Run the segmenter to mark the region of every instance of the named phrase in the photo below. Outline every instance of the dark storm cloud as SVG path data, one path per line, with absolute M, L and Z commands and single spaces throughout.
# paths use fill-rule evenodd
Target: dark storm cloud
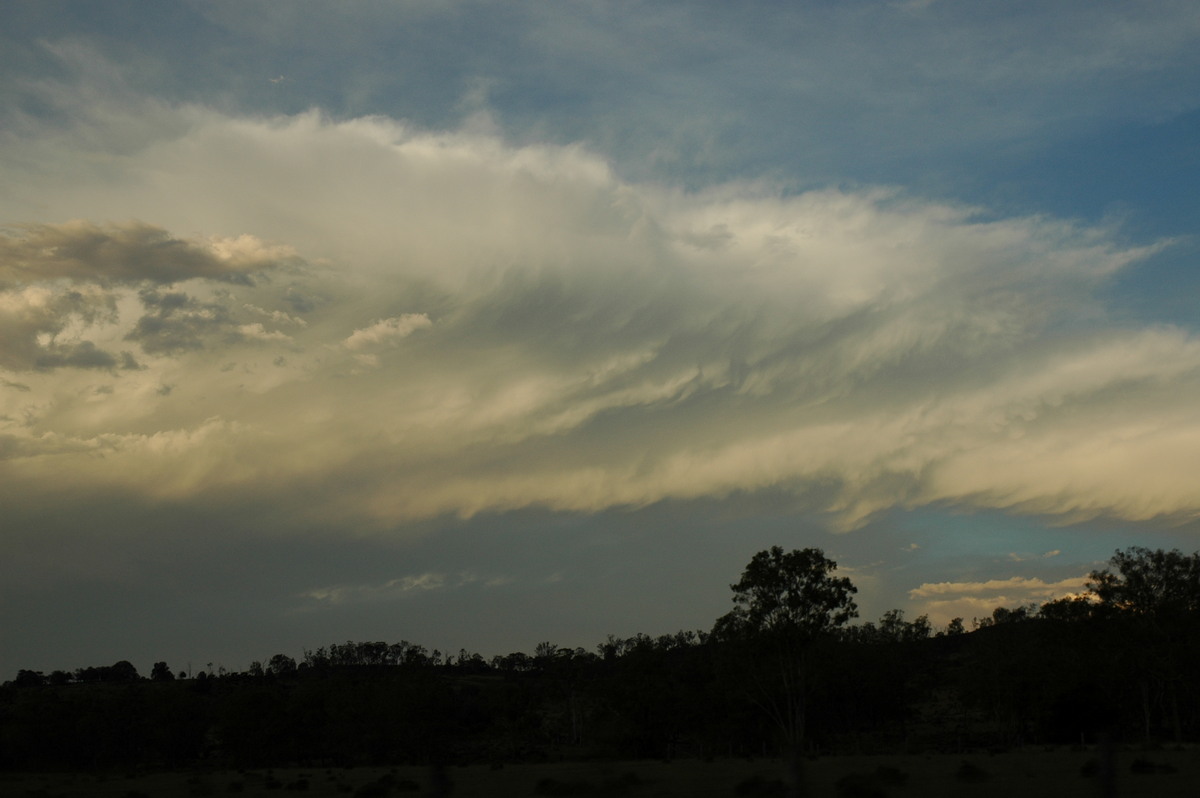
M 93 368 L 111 368 L 119 365 L 116 356 L 102 350 L 89 341 L 57 340 L 71 326 L 85 328 L 114 321 L 116 317 L 116 297 L 109 292 L 96 286 L 82 286 L 77 289 L 62 290 L 39 286 L 26 286 L 7 290 L 0 290 L 0 367 L 17 371 L 36 369 L 44 370 L 62 367 Z
M 115 369 L 120 362 L 117 356 L 99 349 L 90 341 L 83 341 L 77 344 L 51 347 L 47 352 L 38 356 L 34 365 L 36 369 L 43 370 L 66 367 L 89 369 Z
M 132 353 L 116 351 L 91 337 L 122 322 L 118 313 L 122 285 L 169 285 L 196 279 L 252 287 L 254 274 L 299 262 L 290 248 L 265 245 L 251 235 L 190 241 L 173 237 L 163 228 L 138 222 L 108 225 L 77 221 L 60 224 L 18 224 L 0 232 L 0 367 L 16 370 L 95 369 L 135 369 L 140 367 Z M 226 308 L 218 302 L 199 302 L 182 292 L 147 288 L 139 293 L 147 311 L 125 338 L 139 343 L 146 353 L 167 353 L 202 348 L 205 337 L 223 329 L 241 341 L 271 335 L 260 326 L 238 334 Z
M 205 340 L 231 327 L 232 323 L 229 311 L 225 305 L 213 302 L 206 303 L 200 302 L 183 292 L 160 292 L 154 289 L 144 289 L 138 293 L 143 306 L 150 312 L 139 318 L 133 330 L 125 338 L 137 342 L 146 353 L 167 354 L 203 348 Z
M 0 233 L 0 286 L 63 278 L 101 283 L 132 283 L 144 281 L 161 284 L 171 284 L 195 278 L 203 278 L 249 285 L 252 274 L 295 259 L 291 253 L 285 249 L 264 247 L 253 238 L 196 242 L 175 238 L 162 228 L 139 222 L 101 226 L 91 222 L 75 221 L 62 224 L 23 224 Z

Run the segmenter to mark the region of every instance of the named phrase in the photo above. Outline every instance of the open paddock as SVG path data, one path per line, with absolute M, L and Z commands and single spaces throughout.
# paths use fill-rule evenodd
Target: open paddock
M 423 767 L 293 768 L 132 773 L 0 773 L 0 793 L 15 798 L 172 798 L 236 795 L 246 798 L 281 798 L 291 795 L 367 798 L 448 795 L 466 798 L 535 798 L 539 796 L 742 796 L 749 798 L 782 795 L 786 769 L 780 761 L 767 759 L 699 761 L 682 759 L 670 762 L 562 762 L 531 764 L 450 766 L 440 774 Z M 994 754 L 882 756 L 833 756 L 805 760 L 807 795 L 858 798 L 890 796 L 1052 797 L 1100 795 L 1103 765 L 1097 749 L 1028 750 Z M 1200 751 L 1190 747 L 1155 750 L 1119 750 L 1113 759 L 1117 796 L 1156 798 L 1200 795 Z

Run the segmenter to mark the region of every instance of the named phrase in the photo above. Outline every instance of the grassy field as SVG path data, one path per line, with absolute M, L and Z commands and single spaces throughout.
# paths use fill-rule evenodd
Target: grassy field
M 1054 751 L 1021 751 L 993 755 L 867 756 L 827 757 L 806 761 L 807 795 L 864 798 L 879 796 L 997 796 L 1026 798 L 1101 795 L 1096 751 L 1063 749 Z M 427 768 L 296 769 L 110 774 L 0 774 L 0 795 L 15 798 L 104 797 L 123 798 L 165 798 L 228 795 L 282 798 L 287 795 L 376 797 L 438 795 L 438 777 Z M 680 760 L 673 762 L 597 762 L 455 767 L 445 770 L 452 796 L 498 798 L 526 796 L 748 796 L 780 795 L 784 769 L 778 761 L 719 760 L 714 762 Z M 1117 751 L 1115 762 L 1117 796 L 1200 796 L 1200 750 Z

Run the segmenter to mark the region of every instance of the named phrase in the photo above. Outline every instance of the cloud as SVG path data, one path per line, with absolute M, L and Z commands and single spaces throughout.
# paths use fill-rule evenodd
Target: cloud
M 251 312 L 265 317 L 278 324 L 294 325 L 303 327 L 307 326 L 307 322 L 300 318 L 279 310 L 270 311 L 251 304 L 247 304 L 243 307 Z
M 71 280 L 102 283 L 146 281 L 161 284 L 170 284 L 196 278 L 203 278 L 245 283 L 253 273 L 296 261 L 295 251 L 285 245 L 267 245 L 250 235 L 194 241 L 175 238 L 162 228 L 140 222 L 104 225 L 81 220 L 61 224 L 29 223 L 14 226 L 7 232 L 0 232 L 0 286 L 66 278 Z
M 0 368 L 13 371 L 50 370 L 61 367 L 109 369 L 118 366 L 118 357 L 100 349 L 92 342 L 80 338 L 83 332 L 94 325 L 107 323 L 115 318 L 116 307 L 115 296 L 98 287 L 86 286 L 66 289 L 37 285 L 0 290 Z
M 61 224 L 22 223 L 0 233 L 0 331 L 5 332 L 0 345 L 0 366 L 14 370 L 96 369 L 105 370 L 140 368 L 135 354 L 101 345 L 119 346 L 120 338 L 111 334 L 122 328 L 120 305 L 132 286 L 162 286 L 183 282 L 232 282 L 251 289 L 252 276 L 282 266 L 297 267 L 300 261 L 287 246 L 266 245 L 252 235 L 191 241 L 175 238 L 162 228 L 138 222 L 104 226 L 80 220 Z M 137 342 L 148 355 L 201 348 L 208 334 L 233 323 L 222 303 L 199 303 L 184 292 L 144 287 L 137 294 L 148 311 L 131 329 L 122 329 L 124 340 Z M 275 333 L 249 323 L 236 331 L 245 340 L 283 340 Z
M 280 342 L 291 341 L 292 337 L 279 331 L 267 331 L 261 323 L 255 322 L 254 323 L 239 325 L 237 328 L 237 334 L 247 340 L 270 342 Z
M 974 582 L 952 582 L 926 583 L 909 591 L 909 599 L 915 602 L 915 609 L 928 615 L 935 624 L 946 624 L 954 617 L 971 618 L 990 617 L 996 607 L 1015 608 L 1032 604 L 1042 604 L 1054 599 L 1083 593 L 1089 580 L 1088 576 L 1079 576 L 1048 583 L 1039 578 L 1015 577 Z
M 1033 560 L 1053 558 L 1061 554 L 1061 550 L 1052 550 L 1039 555 L 1009 553 L 1009 559 L 1015 562 L 1023 562 Z
M 360 350 L 382 345 L 391 345 L 411 334 L 416 330 L 430 327 L 432 323 L 428 316 L 422 313 L 413 313 L 381 320 L 365 328 L 356 330 L 343 341 L 343 346 L 351 350 Z
M 335 121 L 316 114 L 249 119 L 188 107 L 175 112 L 190 124 L 157 117 L 119 179 L 83 172 L 67 193 L 48 180 L 29 189 L 51 213 L 152 219 L 155 227 L 35 226 L 5 241 L 21 265 L 7 267 L 5 369 L 29 370 L 55 350 L 64 364 L 140 346 L 137 364 L 98 398 L 72 369 L 62 368 L 21 392 L 0 393 L 0 411 L 26 460 L 9 459 L 2 473 L 6 499 L 45 488 L 47 475 L 173 501 L 282 503 L 290 513 L 390 530 L 416 519 L 535 507 L 581 512 L 780 491 L 840 528 L 853 528 L 883 509 L 934 504 L 1035 513 L 1071 520 L 1095 517 L 1184 520 L 1200 514 L 1191 474 L 1200 462 L 1200 341 L 1180 328 L 1112 325 L 1099 291 L 1167 242 L 1130 246 L 1115 230 L 1042 217 L 998 217 L 979 208 L 921 199 L 887 187 L 787 193 L 767 184 L 730 184 L 695 192 L 624 181 L 596 154 L 580 146 L 512 145 L 485 131 L 424 131 L 382 116 Z M 30 241 L 97 240 L 103 243 L 41 253 Z M 205 234 L 185 241 L 161 231 L 198 228 Z
M 301 597 L 321 604 L 334 605 L 395 600 L 400 599 L 412 593 L 458 589 L 467 585 L 481 583 L 485 588 L 506 585 L 509 580 L 503 576 L 483 579 L 472 573 L 447 574 L 440 572 L 426 572 L 392 579 L 385 582 L 318 588 L 304 592 Z
M 1011 577 L 1007 579 L 988 580 L 983 582 L 951 582 L 927 583 L 909 592 L 910 598 L 940 598 L 983 593 L 1018 593 L 1051 596 L 1061 595 L 1062 591 L 1081 589 L 1087 581 L 1086 577 L 1073 578 L 1062 580 L 1056 583 L 1047 583 L 1038 578 Z
M 151 289 L 145 289 L 139 293 L 144 308 L 151 311 L 137 320 L 136 327 L 126 335 L 127 340 L 137 341 L 146 353 L 176 353 L 182 350 L 202 348 L 204 339 L 221 329 L 232 325 L 227 309 L 220 303 L 202 303 L 182 292 L 161 293 Z
M 99 349 L 90 341 L 82 341 L 78 343 L 51 347 L 45 353 L 38 356 L 34 364 L 35 369 L 52 369 L 62 367 L 111 369 L 118 368 L 119 360 L 112 354 Z M 136 368 L 136 362 L 129 353 L 125 353 L 127 368 Z

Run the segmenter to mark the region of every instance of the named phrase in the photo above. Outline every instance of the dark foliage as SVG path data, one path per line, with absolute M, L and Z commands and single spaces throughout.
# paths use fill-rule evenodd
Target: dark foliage
M 44 674 L 24 669 L 0 688 L 0 769 L 67 770 L 218 765 L 237 767 L 423 764 L 443 773 L 450 764 L 537 761 L 566 758 L 656 758 L 778 755 L 793 743 L 768 709 L 774 704 L 803 708 L 806 753 L 970 752 L 1030 744 L 1200 742 L 1200 631 L 1197 555 L 1129 549 L 1114 556 L 1111 568 L 1094 573 L 1092 597 L 1060 600 L 1038 608 L 1001 609 L 969 633 L 960 627 L 934 636 L 927 620 L 889 611 L 876 623 L 844 627 L 853 608 L 850 585 L 831 579 L 824 558 L 804 559 L 827 618 L 790 603 L 797 581 L 778 583 L 755 571 L 756 585 L 784 585 L 778 592 L 752 595 L 745 579 L 734 588 L 745 600 L 710 633 L 609 638 L 593 652 L 541 643 L 532 654 L 515 653 L 487 660 L 465 651 L 451 657 L 408 643 L 336 643 L 294 660 L 281 653 L 244 672 L 175 679 L 166 663 L 156 662 L 147 680 L 129 662 Z M 903 772 L 881 768 L 840 784 L 842 794 L 866 795 L 905 786 Z M 781 666 L 803 668 L 799 682 L 765 678 Z M 593 785 L 599 793 L 613 794 L 638 788 L 635 775 L 626 783 Z M 967 759 L 956 776 L 967 783 L 988 776 Z M 774 794 L 775 783 L 739 784 L 739 794 Z M 539 794 L 566 794 L 580 784 L 538 784 Z M 1155 774 L 1165 770 L 1149 761 L 1133 763 L 1132 773 Z M 759 563 L 797 564 L 774 550 Z M 781 637 L 801 635 L 803 644 L 789 650 Z M 400 784 L 380 782 L 380 794 L 403 791 Z M 303 792 L 307 782 L 277 786 Z M 780 651 L 797 656 L 767 661 Z
M 958 780 L 969 783 L 978 783 L 988 781 L 991 777 L 989 773 L 978 765 L 968 761 L 963 761 L 955 772 L 955 776 Z
M 782 780 L 765 778 L 759 775 L 755 775 L 740 782 L 735 786 L 734 794 L 748 798 L 772 798 L 787 795 L 787 787 Z

